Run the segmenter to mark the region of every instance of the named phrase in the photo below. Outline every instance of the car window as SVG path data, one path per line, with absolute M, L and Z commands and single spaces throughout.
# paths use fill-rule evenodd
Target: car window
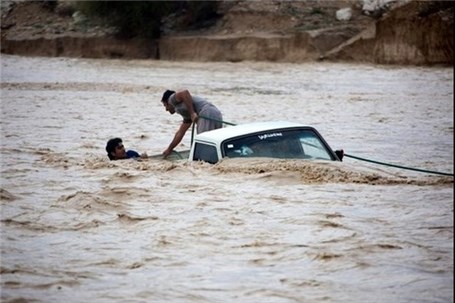
M 330 154 L 327 150 L 323 143 L 320 139 L 314 132 L 306 131 L 301 134 L 300 138 L 300 142 L 307 156 L 315 159 L 319 159 L 332 160 L 332 158 Z
M 213 164 L 219 161 L 216 148 L 217 147 L 209 145 L 201 143 L 195 143 L 194 153 L 193 156 L 193 160 L 201 160 Z
M 263 132 L 245 136 L 225 141 L 222 146 L 224 155 L 231 158 L 240 157 L 266 157 L 292 159 L 321 159 L 332 160 L 332 156 L 317 134 L 311 129 L 295 129 L 291 130 L 280 130 Z

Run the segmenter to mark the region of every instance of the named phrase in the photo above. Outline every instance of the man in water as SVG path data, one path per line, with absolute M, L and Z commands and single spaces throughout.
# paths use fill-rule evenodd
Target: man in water
M 141 155 L 135 151 L 133 150 L 125 150 L 123 143 L 121 138 L 113 138 L 108 141 L 105 149 L 110 160 L 117 160 L 135 158 L 146 158 L 147 156 L 145 153 Z
M 189 127 L 195 122 L 197 125 L 197 134 L 207 131 L 220 128 L 222 127 L 222 115 L 219 109 L 202 97 L 191 95 L 188 90 L 174 91 L 170 90 L 166 90 L 163 95 L 161 101 L 166 109 L 170 114 L 179 113 L 183 118 L 183 120 L 173 139 L 167 148 L 163 153 L 165 159 L 181 141 Z

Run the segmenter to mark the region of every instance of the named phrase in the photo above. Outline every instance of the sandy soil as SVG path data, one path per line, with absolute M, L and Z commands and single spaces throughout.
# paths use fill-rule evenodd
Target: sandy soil
M 274 40 L 278 37 L 311 31 L 313 36 L 319 36 L 311 43 L 325 51 L 332 48 L 359 33 L 376 19 L 361 13 L 360 1 L 346 0 L 344 1 L 229 1 L 223 2 L 219 9 L 223 17 L 213 26 L 196 30 L 175 30 L 175 19 L 166 19 L 162 27 L 163 37 L 189 36 L 208 37 L 220 37 L 245 36 L 262 38 L 269 36 Z M 106 39 L 112 36 L 115 31 L 111 28 L 102 27 L 96 20 L 88 22 L 74 17 L 74 9 L 65 2 L 60 2 L 55 9 L 51 9 L 42 3 L 37 1 L 16 2 L 4 1 L 2 12 L 2 36 L 3 44 L 2 51 L 7 53 L 27 55 L 62 56 L 79 56 L 96 58 L 103 57 L 122 57 L 139 58 L 156 57 L 158 53 L 158 45 L 151 43 L 147 46 L 130 43 L 126 51 L 124 46 L 127 41 L 122 41 L 123 45 L 119 47 L 117 39 Z M 337 21 L 336 16 L 336 10 L 347 7 L 352 7 L 352 18 L 348 21 Z M 99 50 L 100 45 L 109 44 L 114 50 Z M 172 45 L 176 48 L 181 48 L 178 41 L 173 40 Z M 229 44 L 223 43 L 223 52 L 230 49 Z M 202 57 L 207 57 L 208 53 L 202 52 Z M 252 40 L 249 45 L 259 43 Z M 85 39 L 84 43 L 74 40 Z M 210 45 L 202 48 L 214 48 Z M 324 31 L 323 36 L 317 31 Z M 239 58 L 244 58 L 242 52 Z M 182 60 L 182 54 L 177 54 Z M 217 58 L 222 61 L 226 59 Z M 161 53 L 165 55 L 162 49 Z
M 51 10 L 39 1 L 2 2 L 2 53 L 35 56 L 58 56 L 73 57 L 143 59 L 148 58 L 181 61 L 228 61 L 232 62 L 247 61 L 299 62 L 323 60 L 379 63 L 384 64 L 423 65 L 453 64 L 453 3 L 441 1 L 397 1 L 390 5 L 387 11 L 379 10 L 366 15 L 362 5 L 363 1 L 346 0 L 342 1 L 226 1 L 221 3 L 219 12 L 222 16 L 213 26 L 191 30 L 178 27 L 178 17 L 163 19 L 162 38 L 152 41 L 140 39 L 117 39 L 112 28 L 103 27 L 99 21 L 81 18 L 67 2 L 60 1 L 56 8 Z M 352 16 L 347 22 L 336 19 L 336 13 L 340 8 L 351 8 Z
M 220 6 L 220 11 L 224 16 L 215 26 L 195 31 L 178 31 L 172 30 L 172 22 L 168 22 L 163 25 L 164 34 L 186 35 L 191 34 L 214 34 L 218 35 L 256 33 L 283 33 L 330 28 L 334 31 L 355 33 L 360 31 L 376 19 L 362 14 L 359 1 L 346 0 L 344 1 L 252 1 L 248 2 L 236 1 L 226 1 Z M 11 5 L 2 11 L 2 35 L 12 36 L 30 39 L 40 37 L 44 35 L 104 35 L 112 32 L 112 29 L 102 27 L 96 24 L 79 23 L 71 16 L 74 11 L 68 4 L 61 2 L 54 10 L 37 1 L 14 2 L 10 1 Z M 346 7 L 353 7 L 352 19 L 347 22 L 341 22 L 337 20 L 335 14 L 337 10 Z

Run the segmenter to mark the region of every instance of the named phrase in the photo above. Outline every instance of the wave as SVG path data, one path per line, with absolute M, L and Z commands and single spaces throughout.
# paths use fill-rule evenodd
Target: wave
M 382 171 L 350 166 L 344 163 L 337 162 L 317 161 L 288 160 L 274 159 L 226 159 L 214 165 L 214 169 L 222 173 L 236 173 L 262 175 L 270 176 L 279 179 L 290 174 L 298 179 L 299 182 L 307 184 L 322 183 L 353 183 L 373 185 L 453 185 L 453 177 L 430 176 L 414 177 L 399 175 L 395 175 Z
M 17 199 L 18 197 L 12 194 L 6 190 L 1 188 L 0 189 L 0 200 L 5 201 L 13 201 Z
M 260 178 L 265 178 L 279 182 L 287 182 L 309 184 L 338 183 L 353 183 L 371 185 L 413 185 L 422 186 L 453 185 L 453 177 L 445 176 L 437 176 L 425 174 L 417 175 L 403 175 L 396 172 L 392 172 L 361 166 L 354 166 L 343 162 L 321 161 L 312 161 L 285 159 L 255 158 L 243 159 L 239 158 L 231 159 L 226 158 L 215 164 L 210 164 L 203 162 L 193 162 L 185 160 L 177 160 L 149 159 L 112 161 L 99 157 L 94 157 L 86 160 L 83 166 L 87 169 L 123 168 L 132 170 L 166 172 L 177 170 L 194 170 L 193 173 L 208 172 L 219 174 L 240 174 L 255 175 Z M 130 170 L 115 173 L 116 178 L 127 180 L 137 177 Z
M 0 85 L 0 89 L 11 90 L 28 90 L 51 91 L 89 91 L 94 92 L 103 91 L 123 93 L 156 93 L 161 92 L 161 89 L 152 87 L 148 85 L 121 83 L 98 83 L 76 82 L 28 82 L 14 83 L 2 82 Z
M 361 166 L 354 166 L 344 162 L 322 161 L 311 161 L 286 159 L 254 158 L 243 159 L 239 158 L 230 159 L 226 158 L 215 164 L 188 161 L 184 159 L 174 160 L 166 160 L 154 158 L 135 160 L 131 159 L 116 161 L 111 161 L 104 156 L 96 155 L 88 155 L 83 160 L 71 157 L 64 153 L 58 153 L 46 148 L 32 150 L 28 149 L 20 151 L 40 156 L 40 162 L 58 168 L 68 169 L 72 166 L 78 166 L 89 170 L 122 168 L 122 171 L 118 171 L 108 180 L 133 181 L 142 176 L 134 172 L 142 171 L 168 172 L 182 170 L 194 170 L 193 174 L 201 171 L 220 174 L 242 174 L 255 175 L 260 178 L 265 178 L 278 182 L 287 182 L 309 184 L 338 183 L 353 183 L 371 185 L 391 185 L 444 186 L 453 185 L 453 177 L 447 176 L 438 176 L 425 174 L 417 175 L 407 175 L 399 174 L 394 170 L 388 171 Z

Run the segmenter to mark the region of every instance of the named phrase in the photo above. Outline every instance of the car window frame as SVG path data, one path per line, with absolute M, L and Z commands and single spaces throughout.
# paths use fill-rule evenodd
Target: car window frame
M 213 164 L 217 163 L 220 160 L 218 155 L 218 151 L 216 145 L 212 144 L 209 144 L 205 142 L 196 142 L 198 141 L 194 142 L 194 149 L 192 157 L 193 162 L 194 161 L 202 161 Z M 200 147 L 201 147 L 207 150 L 211 149 L 210 153 L 209 155 L 214 158 L 201 158 L 200 155 Z M 216 161 L 212 160 L 216 158 Z
M 226 146 L 229 143 L 233 141 L 240 140 L 245 138 L 257 136 L 263 134 L 267 134 L 279 132 L 298 131 L 308 131 L 312 132 L 315 136 L 322 144 L 324 148 L 330 157 L 330 161 L 339 161 L 339 159 L 335 153 L 322 136 L 315 128 L 308 126 L 301 127 L 294 127 L 280 128 L 256 132 L 242 135 L 229 138 L 222 141 L 220 145 L 221 153 L 223 158 L 227 157 Z M 324 160 L 329 160 L 328 158 Z

